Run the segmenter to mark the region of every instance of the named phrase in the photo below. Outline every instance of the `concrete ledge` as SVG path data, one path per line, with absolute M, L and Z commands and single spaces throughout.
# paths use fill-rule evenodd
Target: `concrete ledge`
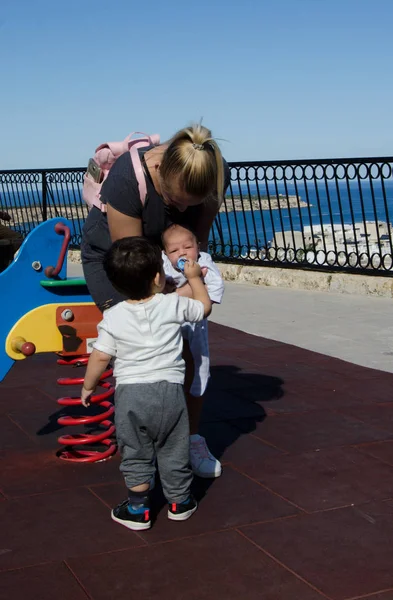
M 68 250 L 67 257 L 68 262 L 76 264 L 81 264 L 81 254 L 80 250 Z
M 393 278 L 348 274 L 350 273 L 327 273 L 312 271 L 266 267 L 254 267 L 224 264 L 220 263 L 219 267 L 224 280 L 255 285 L 317 291 L 325 292 L 362 295 L 393 298 Z
M 224 280 L 233 282 L 244 283 L 262 286 L 326 292 L 393 298 L 393 277 L 385 277 L 358 275 L 346 273 L 328 273 L 312 271 L 266 267 L 255 267 L 217 263 L 219 267 Z M 80 251 L 71 249 L 68 253 L 68 262 L 80 264 Z

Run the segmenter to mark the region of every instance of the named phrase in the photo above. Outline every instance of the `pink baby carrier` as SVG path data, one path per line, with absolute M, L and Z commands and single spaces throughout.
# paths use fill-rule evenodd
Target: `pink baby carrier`
M 134 132 L 120 142 L 115 142 L 103 143 L 96 149 L 94 157 L 89 163 L 89 167 L 84 176 L 82 195 L 83 200 L 87 203 L 90 209 L 94 206 L 103 212 L 106 212 L 106 204 L 101 202 L 101 188 L 111 168 L 119 156 L 129 151 L 138 183 L 140 198 L 143 206 L 147 193 L 145 178 L 138 151 L 140 148 L 159 145 L 160 141 L 159 135 L 155 134 L 150 136 L 139 132 Z M 133 137 L 136 135 L 141 135 L 145 137 Z

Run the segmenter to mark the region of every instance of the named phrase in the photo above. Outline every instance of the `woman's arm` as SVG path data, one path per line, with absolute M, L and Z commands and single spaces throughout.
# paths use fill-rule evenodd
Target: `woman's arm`
M 129 237 L 142 236 L 142 223 L 141 219 L 128 216 L 115 209 L 109 204 L 107 204 L 107 217 L 109 230 L 112 242 L 125 237 Z
M 112 242 L 125 237 L 142 236 L 142 207 L 137 180 L 133 172 L 130 153 L 126 152 L 117 159 L 110 171 L 107 178 L 102 185 L 101 196 L 107 207 L 107 218 L 109 230 Z

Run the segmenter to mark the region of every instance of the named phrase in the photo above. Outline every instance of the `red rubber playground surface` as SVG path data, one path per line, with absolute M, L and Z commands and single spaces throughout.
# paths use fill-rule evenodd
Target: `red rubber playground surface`
M 38 355 L 17 363 L 0 386 L 1 494 L 0 599 L 71 600 L 150 599 L 301 600 L 371 598 L 375 600 L 393 600 L 393 375 L 363 368 L 298 348 L 211 324 L 212 378 L 201 431 L 224 466 L 223 476 L 215 481 L 196 480 L 194 488 L 200 508 L 190 520 L 181 524 L 168 520 L 159 484 L 154 494 L 155 520 L 152 529 L 139 535 L 111 521 L 109 508 L 126 498 L 116 456 L 104 463 L 73 464 L 57 459 L 58 437 L 74 429 L 56 424 L 63 410 L 55 400 L 64 394 L 55 379 L 82 373 L 56 364 L 54 355 Z

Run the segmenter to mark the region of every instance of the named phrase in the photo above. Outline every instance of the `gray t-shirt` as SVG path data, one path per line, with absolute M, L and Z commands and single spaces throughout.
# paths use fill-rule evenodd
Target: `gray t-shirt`
M 187 208 L 184 212 L 180 212 L 176 208 L 167 206 L 163 201 L 162 197 L 157 194 L 147 168 L 145 169 L 146 175 L 147 196 L 143 207 L 140 198 L 138 184 L 129 151 L 119 157 L 111 169 L 107 178 L 102 187 L 101 194 L 101 202 L 108 203 L 115 209 L 128 216 L 141 219 L 143 235 L 155 243 L 161 245 L 161 234 L 172 223 L 181 224 L 193 229 L 197 221 L 201 209 L 201 205 Z M 105 252 L 110 247 L 111 243 L 106 214 L 93 206 L 83 227 L 83 242 L 99 253 Z M 228 165 L 224 159 L 225 186 L 224 191 L 229 187 L 230 173 Z M 144 154 L 149 148 L 139 151 L 142 163 L 144 162 Z

